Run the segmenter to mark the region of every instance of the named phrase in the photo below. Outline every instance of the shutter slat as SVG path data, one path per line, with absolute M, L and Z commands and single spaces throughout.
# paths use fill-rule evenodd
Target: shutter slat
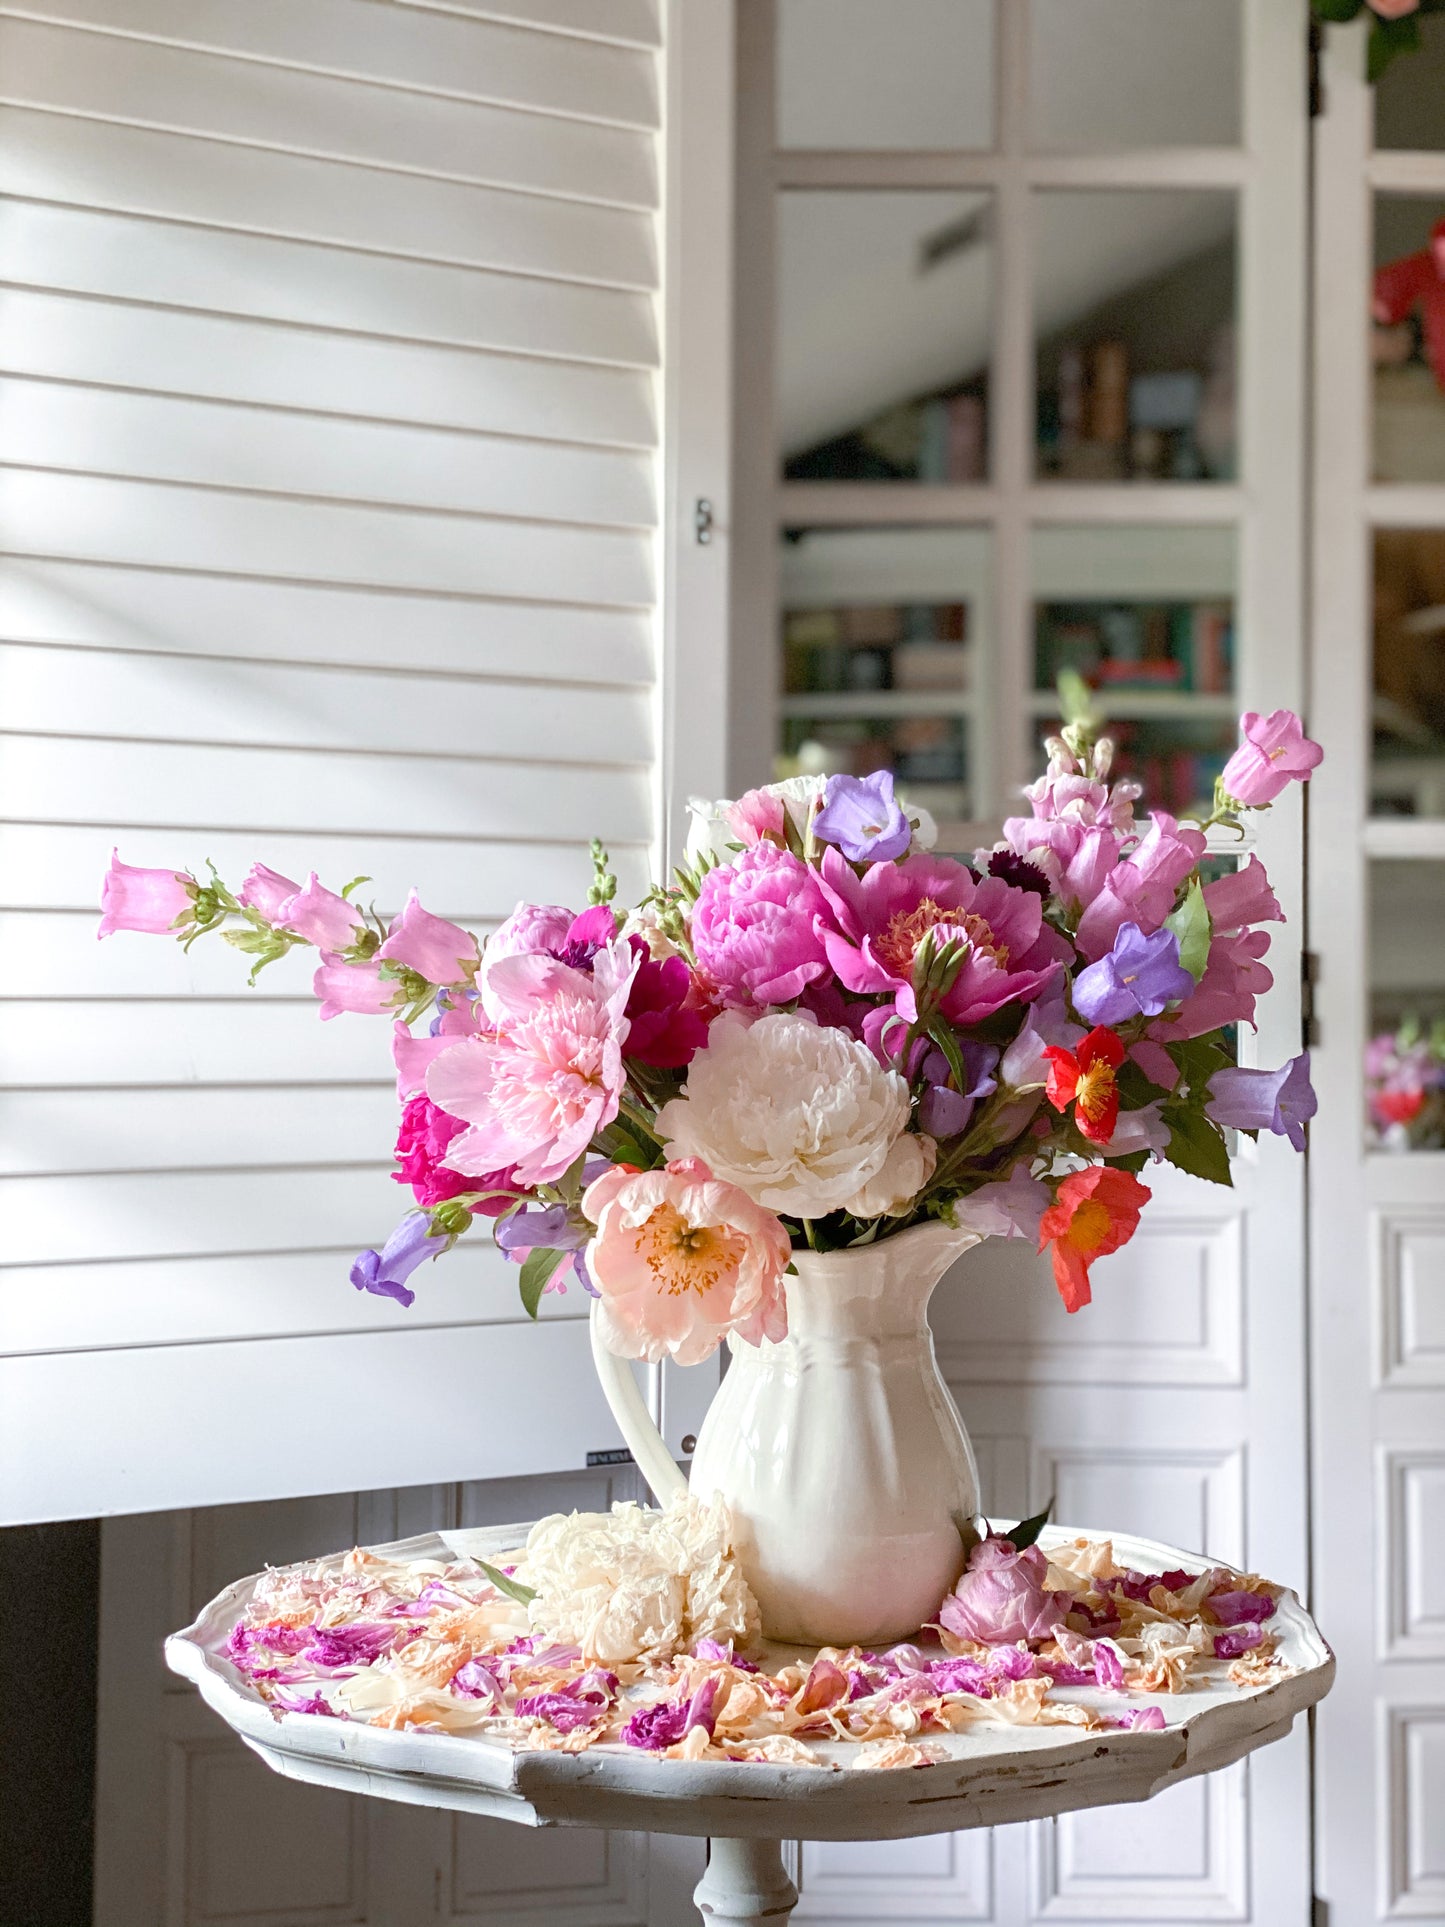
M 0 1352 L 20 1355 L 77 1351 L 76 1332 L 83 1329 L 92 1347 L 183 1346 L 258 1338 L 275 1339 L 314 1333 L 402 1333 L 419 1327 L 508 1325 L 522 1320 L 516 1272 L 484 1239 L 413 1275 L 418 1302 L 409 1310 L 386 1299 L 358 1293 L 349 1282 L 350 1265 L 369 1233 L 364 1229 L 337 1249 L 236 1255 L 167 1257 L 0 1268 Z M 545 1299 L 542 1320 L 584 1318 L 582 1293 L 575 1285 L 564 1296 Z M 370 1218 L 371 1232 L 381 1238 L 390 1227 L 383 1197 Z M 185 1372 L 187 1353 L 168 1350 L 174 1371 Z M 398 1218 L 406 1203 L 399 1187 L 387 1187 L 397 1194 L 392 1209 Z
M 376 751 L 467 757 L 485 742 L 543 745 L 557 762 L 645 763 L 652 754 L 650 700 L 644 692 L 427 679 L 421 682 L 392 674 L 235 663 L 0 644 L 0 714 L 7 729 L 128 739 Z
M 656 521 L 653 463 L 644 453 L 600 450 L 310 416 L 0 377 L 0 443 L 11 463 L 97 474 L 110 474 L 436 509 L 649 529 Z
M 24 15 L 158 39 L 175 44 L 347 76 L 385 86 L 405 87 L 651 129 L 659 124 L 657 64 L 652 53 L 468 18 L 440 8 L 358 5 L 351 0 L 171 0 L 25 0 Z
M 147 309 L 7 288 L 0 292 L 0 364 L 7 372 L 174 394 L 579 443 L 649 448 L 656 437 L 652 378 L 641 371 L 332 335 L 268 323 Z
M 0 638 L 56 641 L 190 654 L 387 667 L 403 664 L 413 671 L 507 675 L 524 663 L 528 674 L 541 679 L 644 685 L 654 672 L 651 620 L 649 613 L 479 601 L 456 595 L 377 594 L 328 585 L 281 583 L 65 561 L 0 556 Z
M 369 1088 L 318 1091 L 301 1087 L 284 1093 L 251 1090 L 131 1091 L 30 1091 L 7 1099 L 8 1130 L 0 1144 L 0 1172 L 7 1176 L 253 1166 L 261 1155 L 275 1166 L 355 1163 L 374 1166 L 388 1154 L 396 1133 L 395 1087 L 388 1081 Z M 398 1210 L 406 1205 L 411 1193 L 393 1185 Z
M 198 867 L 209 858 L 234 889 L 255 861 L 302 882 L 312 867 L 335 889 L 361 873 L 372 878 L 359 895 L 387 912 L 401 903 L 414 885 L 430 910 L 471 927 L 500 921 L 522 899 L 582 906 L 591 877 L 591 863 L 583 841 L 553 844 L 492 842 L 463 838 L 438 842 L 378 834 L 369 837 L 314 833 L 290 835 L 186 827 L 138 828 L 0 823 L 0 908 L 68 912 L 96 917 L 100 881 L 118 840 L 124 861 L 143 867 Z M 647 890 L 649 880 L 647 851 L 620 845 L 610 852 L 622 899 L 633 903 Z M 236 961 L 230 957 L 230 989 L 237 988 Z M 84 928 L 75 947 L 89 955 Z M 144 953 L 154 968 L 156 945 Z
M 534 25 L 650 47 L 661 45 L 661 25 L 656 0 L 399 0 L 399 4 L 429 7 L 440 5 L 457 12 L 502 22 Z
M 305 242 L 0 197 L 0 255 L 6 283 L 275 321 L 343 332 L 650 368 L 657 362 L 658 345 L 651 301 L 646 294 L 389 257 Z
M 487 183 L 638 209 L 651 209 L 657 202 L 654 144 L 649 133 L 424 96 L 389 88 L 360 88 L 352 81 L 129 39 L 11 19 L 0 21 L 0 86 L 8 103 L 226 140 L 448 179 Z
M 154 567 L 194 567 L 231 573 L 510 597 L 541 593 L 560 602 L 644 607 L 654 599 L 653 550 L 651 536 L 369 509 L 34 471 L 0 471 L 0 525 L 14 549 L 35 554 L 135 562 Z
M 573 770 L 536 763 L 204 747 L 9 736 L 0 740 L 0 819 L 23 822 L 114 824 L 123 809 L 125 822 L 171 825 L 181 814 L 202 830 L 248 824 L 254 830 L 428 835 L 483 834 L 502 837 L 641 843 L 652 831 L 649 773 L 580 766 Z

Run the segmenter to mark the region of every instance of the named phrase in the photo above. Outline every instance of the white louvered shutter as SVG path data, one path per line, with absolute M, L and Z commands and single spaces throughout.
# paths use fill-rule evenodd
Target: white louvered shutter
M 387 1180 L 395 1112 L 385 1022 L 347 1016 L 322 1026 L 299 959 L 276 965 L 251 993 L 234 952 L 126 935 L 95 943 L 96 891 L 113 842 L 132 864 L 217 865 L 234 887 L 251 858 L 337 884 L 364 870 L 387 913 L 415 881 L 429 908 L 482 928 L 526 897 L 580 902 L 591 835 L 607 842 L 628 896 L 643 888 L 659 841 L 659 293 L 662 66 L 655 0 L 303 0 L 37 0 L 0 11 L 0 995 L 5 1118 L 0 1206 L 0 1518 L 16 1520 L 553 1469 L 615 1439 L 586 1362 L 584 1303 L 576 1289 L 533 1330 L 487 1238 L 423 1272 L 411 1312 L 352 1292 L 346 1274 L 356 1248 L 383 1240 L 409 1196 Z

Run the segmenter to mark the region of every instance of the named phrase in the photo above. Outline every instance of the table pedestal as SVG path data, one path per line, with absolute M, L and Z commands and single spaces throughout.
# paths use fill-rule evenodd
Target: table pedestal
M 709 1843 L 708 1869 L 695 1891 L 694 1899 L 704 1921 L 739 1923 L 739 1927 L 763 1927 L 787 1922 L 800 1895 L 786 1872 L 777 1840 L 712 1838 Z

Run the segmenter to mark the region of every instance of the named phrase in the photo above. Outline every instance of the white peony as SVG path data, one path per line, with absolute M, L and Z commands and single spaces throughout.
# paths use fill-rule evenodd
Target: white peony
M 928 1134 L 905 1132 L 895 1139 L 882 1167 L 854 1198 L 848 1208 L 858 1218 L 871 1218 L 885 1215 L 904 1216 L 932 1175 L 937 1161 L 937 1144 Z
M 706 1047 L 693 1059 L 683 1092 L 660 1111 L 657 1126 L 670 1158 L 695 1157 L 771 1211 L 795 1217 L 817 1218 L 839 1209 L 856 1212 L 890 1159 L 909 1119 L 909 1090 L 901 1074 L 880 1065 L 866 1045 L 845 1030 L 820 1026 L 807 1013 L 776 1011 L 752 1020 L 731 1010 L 713 1022 Z M 907 1152 L 893 1166 L 902 1174 Z

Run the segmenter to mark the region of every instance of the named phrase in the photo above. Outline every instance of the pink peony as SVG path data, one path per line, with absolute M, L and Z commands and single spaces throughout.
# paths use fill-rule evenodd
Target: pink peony
M 119 861 L 118 850 L 113 850 L 110 866 L 103 880 L 101 899 L 102 916 L 97 935 L 102 938 L 123 929 L 148 934 L 168 934 L 191 913 L 198 885 L 188 873 L 131 866 Z
M 374 959 L 358 964 L 348 964 L 333 956 L 326 956 L 313 976 L 312 991 L 321 1001 L 320 1018 L 325 1021 L 344 1013 L 378 1015 L 394 1007 L 403 994 L 396 983 L 381 978 L 379 965 Z
M 1078 949 L 1092 962 L 1109 953 L 1119 932 L 1126 923 L 1134 923 L 1146 937 L 1158 931 L 1174 908 L 1179 885 L 1191 874 L 1206 849 L 1206 836 L 1198 830 L 1181 830 L 1173 817 L 1158 811 L 1151 816 L 1151 827 L 1128 857 L 1112 866 L 1082 913 L 1077 930 Z
M 1272 987 L 1273 975 L 1261 960 L 1269 947 L 1269 934 L 1261 929 L 1217 935 L 1211 943 L 1206 969 L 1194 993 L 1184 1001 L 1173 1018 L 1150 1025 L 1149 1037 L 1163 1041 L 1192 1039 L 1237 1022 L 1254 1020 L 1256 1000 Z
M 452 1166 L 472 1176 L 515 1165 L 522 1186 L 556 1181 L 587 1148 L 593 1136 L 616 1117 L 625 1080 L 621 1049 L 627 1033 L 625 1007 L 639 960 L 626 941 L 617 940 L 596 954 L 591 974 L 546 955 L 512 955 L 491 966 L 489 996 L 502 1015 L 499 1030 L 462 1039 L 439 1055 L 426 1074 L 426 1093 L 440 1108 L 472 1125 L 448 1150 Z
M 743 852 L 736 864 L 721 864 L 706 875 L 691 915 L 691 939 L 701 975 L 717 989 L 725 1003 L 775 1005 L 794 1001 L 807 985 L 828 974 L 823 944 L 813 927 L 826 908 L 815 875 L 797 856 L 768 843 Z
M 1245 807 L 1256 808 L 1269 805 L 1293 780 L 1305 781 L 1322 759 L 1323 749 L 1304 735 L 1300 717 L 1285 708 L 1264 717 L 1249 711 L 1240 718 L 1245 741 L 1233 754 L 1222 772 L 1221 787 L 1226 795 Z
M 954 983 L 942 999 L 942 1012 L 956 1028 L 975 1023 L 1013 1001 L 1032 1001 L 1057 975 L 1061 962 L 1073 952 L 1067 940 L 1044 923 L 1042 897 L 993 877 L 978 878 L 963 864 L 951 858 L 922 855 L 870 866 L 861 878 L 834 848 L 823 856 L 821 884 L 830 915 L 821 932 L 829 963 L 847 990 L 867 994 L 894 994 L 905 1017 L 913 1014 L 912 974 L 916 950 L 930 931 L 939 945 L 954 938 L 967 942 L 967 952 Z
M 1069 1593 L 1045 1591 L 1048 1559 L 1036 1544 L 1019 1553 L 1009 1539 L 990 1536 L 972 1548 L 965 1572 L 940 1609 L 939 1624 L 959 1638 L 990 1644 L 1041 1641 L 1054 1637 L 1063 1626 L 1072 1601 Z
M 786 835 L 786 821 L 784 804 L 781 796 L 757 787 L 726 806 L 723 813 L 726 823 L 740 844 L 750 848 L 766 840 L 773 840 L 782 845 Z
M 790 1237 L 778 1218 L 734 1185 L 715 1179 L 703 1161 L 690 1157 L 642 1174 L 614 1166 L 586 1190 L 582 1208 L 599 1229 L 587 1249 L 586 1265 L 599 1295 L 608 1348 L 622 1356 L 694 1364 L 711 1355 L 729 1332 L 751 1343 L 782 1340 L 787 1332 L 784 1274 L 791 1257 Z
M 304 888 L 277 906 L 273 922 L 326 952 L 340 952 L 352 946 L 364 921 L 361 911 L 346 899 L 320 885 L 316 875 L 312 871 Z
M 455 924 L 426 912 L 419 903 L 417 891 L 413 888 L 400 915 L 392 921 L 387 936 L 376 954 L 381 960 L 398 963 L 435 985 L 453 985 L 470 979 L 475 973 L 479 955 L 475 937 Z
M 242 905 L 254 910 L 268 922 L 275 924 L 279 921 L 283 906 L 297 896 L 300 887 L 292 880 L 257 862 L 251 869 L 237 893 L 237 899 Z
M 467 1129 L 464 1121 L 442 1111 L 423 1094 L 411 1098 L 404 1107 L 394 1154 L 400 1168 L 392 1180 L 411 1186 L 417 1204 L 425 1209 L 465 1192 L 493 1188 L 513 1188 L 513 1171 L 505 1169 L 479 1177 L 460 1174 L 444 1162 L 452 1141 Z M 496 1217 L 508 1208 L 510 1200 L 500 1197 L 480 1202 L 474 1208 L 481 1216 Z
M 489 985 L 491 969 L 507 958 L 524 955 L 549 956 L 578 970 L 590 971 L 597 951 L 614 939 L 617 919 L 606 906 L 596 906 L 578 915 L 561 906 L 545 906 L 520 903 L 512 914 L 487 941 L 475 976 L 484 1011 L 495 1025 L 503 1021 L 503 1004 L 493 1001 Z
M 457 1006 L 444 1008 L 433 1033 L 422 1037 L 413 1036 L 408 1026 L 399 1019 L 394 1024 L 393 1057 L 397 1072 L 397 1096 L 403 1102 L 423 1089 L 426 1071 L 439 1055 L 463 1036 L 476 1034 L 478 1028 L 473 1001 L 467 999 Z

